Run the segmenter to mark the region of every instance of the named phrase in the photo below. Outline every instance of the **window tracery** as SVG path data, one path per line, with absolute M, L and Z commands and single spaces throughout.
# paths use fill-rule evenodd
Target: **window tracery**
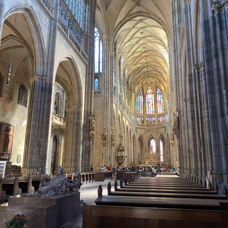
M 164 99 L 161 91 L 157 86 L 157 113 L 160 114 L 164 113 Z
M 140 124 L 144 124 L 144 123 L 148 125 L 159 124 L 163 124 L 165 121 L 164 115 L 165 111 L 164 106 L 164 99 L 163 95 L 161 91 L 158 87 L 153 87 L 149 86 L 144 96 L 143 89 L 144 88 L 141 88 L 137 95 L 136 100 L 136 105 L 137 123 Z M 141 116 L 139 115 L 143 115 L 143 117 Z M 154 95 L 158 94 L 157 95 L 157 96 Z M 144 104 L 145 101 L 145 106 Z
M 155 114 L 154 105 L 154 94 L 150 87 L 149 87 L 146 94 L 146 114 Z
M 136 99 L 136 104 L 137 112 L 136 110 L 137 114 L 143 114 L 144 113 L 143 106 L 143 89 L 142 87 L 138 93 L 138 95 Z

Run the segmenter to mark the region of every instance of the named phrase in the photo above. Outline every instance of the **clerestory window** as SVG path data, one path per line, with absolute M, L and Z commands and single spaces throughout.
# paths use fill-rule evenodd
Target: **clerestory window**
M 102 50 L 102 41 L 101 41 L 99 32 L 97 28 L 96 27 L 94 31 L 95 33 L 95 73 L 102 73 L 102 53 L 103 55 Z

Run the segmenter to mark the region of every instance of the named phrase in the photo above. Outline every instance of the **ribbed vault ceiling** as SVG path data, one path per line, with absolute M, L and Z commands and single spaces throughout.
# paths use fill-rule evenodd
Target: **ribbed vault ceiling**
M 115 50 L 117 59 L 121 61 L 121 71 L 122 77 L 125 71 L 125 84 L 131 91 L 145 84 L 151 84 L 162 85 L 163 89 L 167 90 L 168 86 L 168 70 L 169 66 L 168 62 L 168 36 L 170 37 L 171 26 L 172 22 L 171 17 L 171 4 L 169 0 L 98 0 L 99 7 L 103 9 L 110 36 L 114 37 Z M 99 17 L 97 17 L 97 22 L 99 25 Z
M 125 24 L 118 32 L 116 39 L 116 52 L 118 57 L 121 58 L 122 64 L 123 62 L 122 69 L 126 71 L 125 79 L 130 88 L 132 89 L 140 83 L 143 84 L 148 83 L 146 84 L 157 83 L 162 84 L 164 88 L 166 88 L 168 71 L 168 51 L 167 38 L 166 34 L 161 26 L 155 21 L 151 19 L 146 17 L 139 16 L 133 19 L 132 19 Z

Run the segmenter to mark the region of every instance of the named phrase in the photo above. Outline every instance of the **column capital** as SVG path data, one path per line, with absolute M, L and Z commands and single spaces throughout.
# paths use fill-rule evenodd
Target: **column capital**
M 47 79 L 47 77 L 43 75 L 44 76 L 40 75 L 33 75 L 35 76 L 31 77 L 29 81 L 30 83 L 31 84 L 37 81 L 46 81 Z
M 213 3 L 212 10 L 214 13 L 218 13 L 222 11 L 222 5 L 220 1 L 214 1 Z
M 205 62 L 201 62 L 199 65 L 199 69 L 202 70 L 206 69 L 205 68 Z
M 225 8 L 228 7 L 228 0 L 222 0 L 221 4 L 223 5 L 221 6 Z

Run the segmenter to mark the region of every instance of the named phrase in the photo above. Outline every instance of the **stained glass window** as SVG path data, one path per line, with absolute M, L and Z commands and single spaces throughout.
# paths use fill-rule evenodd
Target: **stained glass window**
M 146 117 L 147 124 L 155 124 L 155 117 Z
M 144 124 L 144 120 L 143 117 L 137 117 L 137 123 L 140 124 Z
M 160 139 L 160 161 L 163 162 L 163 143 Z
M 152 137 L 151 142 L 151 149 L 152 149 L 151 153 L 156 153 L 156 143 L 154 139 Z
M 150 87 L 149 87 L 146 94 L 146 114 L 155 114 L 154 105 L 154 94 Z
M 143 89 L 142 87 L 138 93 L 138 95 L 136 99 L 136 110 L 137 114 L 143 114 L 144 113 L 143 110 Z
M 158 87 L 157 90 L 157 113 L 159 114 L 164 113 L 164 99 L 161 91 Z
M 97 28 L 95 28 L 95 73 L 102 73 L 102 41 L 100 39 L 100 35 Z
M 94 90 L 98 90 L 98 78 L 95 78 L 94 86 Z
M 158 119 L 158 123 L 164 123 L 164 116 L 159 116 Z

